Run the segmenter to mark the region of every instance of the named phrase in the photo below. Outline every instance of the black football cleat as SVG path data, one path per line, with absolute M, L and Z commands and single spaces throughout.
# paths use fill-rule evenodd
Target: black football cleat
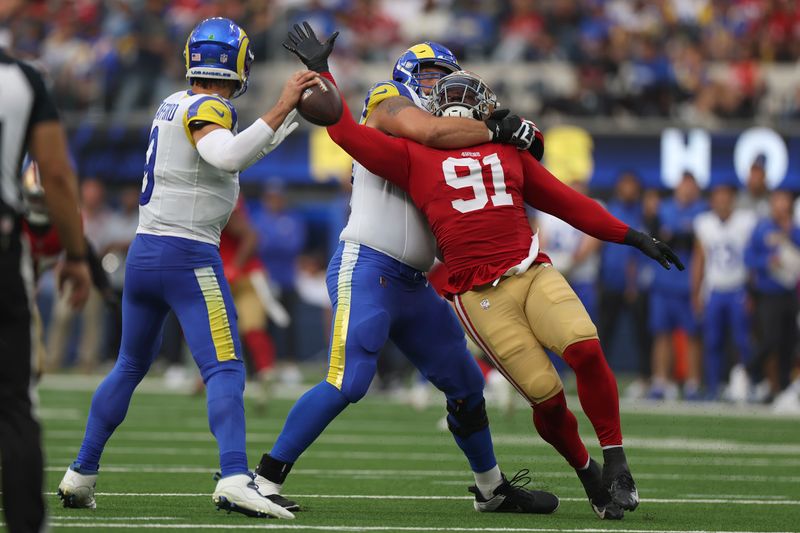
M 623 509 L 629 511 L 633 511 L 639 506 L 639 497 L 638 492 L 627 462 L 624 450 L 621 446 L 603 449 L 604 461 L 603 472 L 602 474 L 604 486 L 608 489 L 614 502 Z
M 629 470 L 626 468 L 620 471 L 610 479 L 610 484 L 607 485 L 613 501 L 623 509 L 629 511 L 633 511 L 639 506 L 639 496 L 635 483 Z
M 529 470 L 523 468 L 510 481 L 502 474 L 502 484 L 496 488 L 490 498 L 485 498 L 476 485 L 468 487 L 468 491 L 474 494 L 474 508 L 480 512 L 498 512 L 544 514 L 551 514 L 557 510 L 560 502 L 557 496 L 548 492 L 528 489 L 523 488 L 532 480 L 528 475 Z
M 595 514 L 601 519 L 612 520 L 619 520 L 623 518 L 624 512 L 622 508 L 614 502 L 609 491 L 604 485 L 602 475 L 602 470 L 599 464 L 594 460 L 590 458 L 590 463 L 588 468 L 584 470 L 575 470 L 589 499 L 590 505 Z

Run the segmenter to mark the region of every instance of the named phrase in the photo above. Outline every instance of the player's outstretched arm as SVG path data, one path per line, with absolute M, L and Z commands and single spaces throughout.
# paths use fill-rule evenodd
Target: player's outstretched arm
M 229 172 L 236 172 L 245 169 L 277 145 L 272 142 L 284 138 L 297 127 L 290 124 L 284 125 L 285 120 L 295 107 L 303 91 L 316 83 L 317 73 L 308 70 L 295 72 L 287 81 L 277 102 L 271 109 L 247 128 L 235 136 L 228 127 L 216 122 L 197 121 L 188 123 L 200 156 L 211 165 Z M 222 113 L 223 122 L 230 111 L 220 103 L 217 113 Z
M 458 149 L 490 142 L 510 144 L 522 150 L 526 150 L 538 160 L 542 158 L 544 146 L 542 134 L 532 121 L 526 120 L 505 110 L 496 111 L 485 123 L 470 118 L 448 117 L 437 117 L 421 109 L 405 96 L 391 96 L 379 102 L 369 114 L 366 124 L 396 137 L 406 138 L 427 146 L 439 149 Z
M 628 226 L 612 215 L 598 203 L 574 190 L 561 182 L 531 156 L 522 152 L 524 179 L 524 200 L 535 208 L 553 215 L 567 222 L 574 227 L 600 240 L 625 244 L 636 247 L 667 269 L 673 264 L 680 270 L 684 269 L 683 264 L 674 252 L 665 244 Z
M 368 170 L 373 173 L 388 180 L 406 190 L 409 188 L 410 159 L 406 140 L 389 136 L 373 128 L 357 124 L 353 119 L 346 101 L 342 98 L 343 109 L 341 118 L 337 123 L 326 128 L 332 140 Z M 321 75 L 335 84 L 333 76 L 328 72 Z

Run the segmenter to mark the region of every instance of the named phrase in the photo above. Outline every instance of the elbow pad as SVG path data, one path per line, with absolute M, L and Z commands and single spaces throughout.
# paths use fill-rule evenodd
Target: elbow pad
M 262 119 L 257 119 L 251 126 L 236 135 L 229 130 L 223 128 L 215 129 L 204 136 L 197 142 L 196 147 L 201 157 L 212 166 L 228 172 L 237 172 L 244 169 L 272 140 L 274 133 L 273 129 Z

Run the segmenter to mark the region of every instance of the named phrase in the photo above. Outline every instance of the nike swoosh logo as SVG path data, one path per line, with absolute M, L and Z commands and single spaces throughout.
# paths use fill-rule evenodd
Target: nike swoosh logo
M 212 106 L 210 106 L 213 111 L 221 118 L 224 118 L 225 114 L 224 111 L 220 111 Z
M 383 89 L 382 91 L 374 92 L 373 95 L 378 95 L 383 94 L 388 92 L 388 89 Z

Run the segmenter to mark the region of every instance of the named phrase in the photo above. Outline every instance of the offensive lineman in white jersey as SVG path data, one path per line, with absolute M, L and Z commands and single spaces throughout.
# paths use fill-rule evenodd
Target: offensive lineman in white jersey
M 484 378 L 466 346 L 464 333 L 449 305 L 428 284 L 424 273 L 432 266 L 437 246 L 423 215 L 417 210 L 405 192 L 355 163 L 350 218 L 340 237 L 340 244 L 328 267 L 327 284 L 334 311 L 327 377 L 303 395 L 293 407 L 273 447 L 256 468 L 256 481 L 263 494 L 279 494 L 292 465 L 339 413 L 365 395 L 374 376 L 379 352 L 390 338 L 429 381 L 447 396 L 448 426 L 474 473 L 475 485 L 468 489 L 474 494 L 474 509 L 483 512 L 549 513 L 554 510 L 542 493 L 516 486 L 526 476 L 523 470 L 510 483 L 501 473 L 495 458 L 483 396 Z M 532 123 L 502 112 L 485 123 L 467 118 L 434 117 L 421 106 L 434 83 L 444 75 L 460 70 L 454 55 L 440 44 L 428 42 L 410 47 L 396 62 L 392 80 L 375 84 L 366 97 L 361 123 L 438 148 L 460 148 L 493 141 L 511 143 L 541 159 L 543 148 L 542 136 Z M 295 25 L 296 34 L 314 37 L 304 41 L 291 34 L 283 46 L 299 56 L 309 69 L 324 73 L 336 33 L 322 46 L 307 23 L 303 29 Z
M 747 400 L 748 388 L 748 378 L 744 369 L 751 355 L 749 317 L 747 312 L 745 287 L 748 276 L 744 258 L 745 250 L 757 221 L 755 213 L 749 210 L 735 209 L 735 189 L 729 185 L 717 185 L 712 190 L 710 200 L 711 210 L 697 216 L 694 221 L 695 247 L 691 270 L 691 283 L 693 303 L 696 313 L 703 318 L 703 332 L 705 379 L 708 399 L 718 399 L 721 374 L 724 368 L 725 334 L 728 327 L 735 342 L 740 360 L 731 372 L 729 387 L 730 399 L 741 402 Z
M 315 83 L 315 72 L 296 72 L 286 83 L 275 107 L 238 134 L 236 113 L 229 99 L 244 94 L 253 57 L 245 31 L 228 19 L 214 18 L 202 21 L 189 36 L 184 54 L 191 89 L 167 96 L 155 114 L 148 144 L 140 204 L 140 224 L 128 255 L 123 296 L 123 325 L 121 349 L 113 370 L 99 386 L 93 398 L 83 442 L 75 462 L 68 469 L 57 490 L 66 507 L 95 508 L 94 489 L 104 445 L 125 416 L 133 391 L 146 373 L 159 348 L 164 321 L 170 308 L 176 313 L 206 386 L 209 424 L 219 446 L 221 477 L 212 496 L 217 507 L 259 517 L 294 518 L 281 504 L 260 495 L 247 466 L 243 396 L 245 374 L 232 299 L 223 271 L 218 249 L 221 230 L 231 214 L 239 192 L 238 173 L 275 148 L 298 125 L 292 121 L 301 92 Z

